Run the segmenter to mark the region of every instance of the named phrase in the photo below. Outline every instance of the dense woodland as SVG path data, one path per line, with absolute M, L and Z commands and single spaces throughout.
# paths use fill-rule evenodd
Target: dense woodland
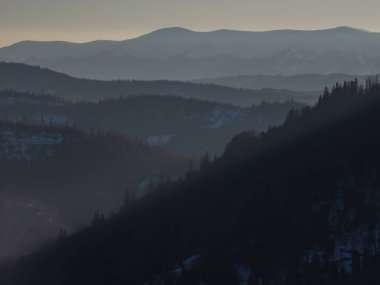
M 60 228 L 68 232 L 72 232 L 89 223 L 96 211 L 100 211 L 106 216 L 120 208 L 126 195 L 141 196 L 149 192 L 153 185 L 170 177 L 179 177 L 189 168 L 190 160 L 175 157 L 156 148 L 152 148 L 141 142 L 128 139 L 121 135 L 99 131 L 85 132 L 69 126 L 63 126 L 16 123 L 0 123 L 0 130 L 0 233 L 0 258 L 27 253 L 42 241 L 56 236 Z
M 246 130 L 264 131 L 270 126 L 281 125 L 290 109 L 306 106 L 294 101 L 287 101 L 283 103 L 263 103 L 244 108 L 231 105 L 172 96 L 144 95 L 99 100 L 99 102 L 73 102 L 50 96 L 5 90 L 0 92 L 0 120 L 6 121 L 50 125 L 74 125 L 83 130 L 87 131 L 100 129 L 109 132 L 116 132 L 161 148 L 176 155 L 190 157 L 197 159 L 207 151 L 211 156 L 222 154 L 226 144 L 237 134 Z
M 153 80 L 157 79 L 192 80 L 202 78 L 227 77 L 241 74 L 252 75 L 258 74 L 269 75 L 328 74 L 341 72 L 360 75 L 375 74 L 380 72 L 380 37 L 378 33 L 343 26 L 329 29 L 312 31 L 302 30 L 282 30 L 262 32 L 238 31 L 225 29 L 207 32 L 198 32 L 178 27 L 160 29 L 136 38 L 120 41 L 97 41 L 86 43 L 73 43 L 61 41 L 24 41 L 0 49 L 0 60 L 25 63 L 46 67 L 82 78 L 103 79 L 117 79 L 122 78 Z M 274 9 L 281 10 L 277 5 Z
M 148 195 L 140 199 L 127 195 L 122 211 L 105 220 L 100 214 L 95 215 L 92 225 L 71 236 L 61 234 L 56 240 L 36 253 L 4 266 L 0 272 L 0 283 L 9 285 L 38 284 L 218 284 L 255 284 L 307 285 L 328 284 L 379 284 L 380 252 L 379 248 L 380 220 L 380 150 L 380 85 L 377 79 L 368 79 L 364 87 L 355 81 L 338 84 L 331 90 L 326 89 L 315 107 L 291 110 L 283 126 L 273 127 L 263 133 L 246 132 L 235 137 L 228 145 L 223 156 L 213 161 L 207 154 L 203 157 L 199 171 L 188 171 L 186 177 L 175 182 L 163 181 Z

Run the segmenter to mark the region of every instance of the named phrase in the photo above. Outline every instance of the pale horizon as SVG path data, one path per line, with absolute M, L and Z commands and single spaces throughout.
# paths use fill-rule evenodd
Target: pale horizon
M 380 31 L 380 23 L 378 19 L 378 12 L 380 8 L 380 2 L 372 0 L 355 1 L 329 0 L 312 1 L 304 0 L 258 0 L 254 1 L 238 0 L 233 1 L 221 0 L 189 0 L 111 0 L 107 1 L 97 0 L 1 0 L 0 5 L 0 46 L 7 46 L 23 40 L 51 41 L 56 40 L 75 42 L 85 42 L 102 39 L 113 40 L 126 40 L 159 29 L 167 27 L 183 27 L 197 31 L 206 31 L 222 29 L 253 31 L 259 31 L 289 29 L 298 30 L 316 30 L 342 26 L 348 26 L 373 31 Z
M 126 36 L 120 35 L 108 38 L 102 37 L 96 37 L 96 32 L 94 36 L 82 38 L 73 36 L 72 37 L 68 36 L 60 38 L 54 38 L 54 36 L 50 37 L 49 34 L 47 37 L 41 36 L 37 36 L 33 38 L 28 38 L 11 41 L 2 45 L 0 43 L 0 48 L 10 46 L 18 43 L 24 41 L 56 42 L 62 42 L 77 43 L 79 44 L 105 40 L 106 41 L 121 41 L 133 39 L 140 37 L 153 32 L 166 29 L 177 28 L 181 28 L 195 32 L 205 33 L 217 31 L 222 30 L 229 30 L 247 32 L 258 32 L 281 31 L 286 30 L 307 31 L 311 31 L 328 30 L 341 27 L 345 27 L 363 31 L 371 33 L 379 33 L 379 31 L 375 31 L 346 25 L 338 25 L 340 26 L 322 27 L 314 29 L 291 28 L 283 27 L 285 28 L 267 29 L 256 30 L 242 29 L 235 29 L 223 27 L 214 29 L 194 29 L 186 27 L 176 26 L 172 26 L 162 27 L 155 29 L 146 31 L 139 33 L 132 33 Z M 107 36 L 107 34 L 104 35 Z

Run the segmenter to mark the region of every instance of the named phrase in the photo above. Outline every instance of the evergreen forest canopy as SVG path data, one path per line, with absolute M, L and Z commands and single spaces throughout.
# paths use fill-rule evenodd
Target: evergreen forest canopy
M 0 120 L 13 122 L 65 126 L 76 126 L 84 131 L 101 130 L 122 134 L 134 139 L 142 141 L 149 145 L 160 148 L 179 156 L 197 159 L 207 152 L 212 156 L 221 154 L 227 144 L 234 135 L 246 130 L 265 131 L 268 127 L 281 124 L 285 119 L 290 109 L 305 106 L 305 104 L 289 101 L 282 103 L 263 103 L 244 108 L 231 105 L 172 96 L 144 95 L 104 99 L 97 102 L 73 102 L 46 95 L 38 95 L 10 90 L 0 91 Z
M 4 259 L 27 254 L 34 250 L 47 240 L 55 237 L 61 229 L 69 234 L 89 223 L 96 211 L 100 211 L 106 216 L 120 208 L 126 195 L 132 194 L 139 197 L 150 191 L 153 184 L 170 177 L 179 177 L 189 166 L 190 160 L 176 157 L 137 141 L 128 139 L 121 135 L 99 131 L 84 132 L 71 126 L 66 126 L 2 122 L 0 126 L 0 206 L 1 210 L 0 225 L 0 261 Z
M 0 48 L 0 285 L 353 285 L 380 285 L 380 79 L 380 33 L 345 26 L 308 31 L 305 25 L 302 30 L 242 31 L 224 29 L 199 32 L 179 27 L 164 28 L 127 40 L 96 40 L 89 42 L 42 41 L 26 40 Z M 59 28 L 61 37 L 91 37 L 105 33 L 109 36 L 145 29 L 154 23 L 183 22 L 204 29 L 215 24 L 215 19 L 243 11 L 240 23 L 248 29 L 249 8 L 236 3 L 193 3 L 157 5 L 128 0 L 110 5 L 103 0 L 63 2 L 0 0 L 0 30 L 6 32 L 0 41 L 8 42 L 24 35 L 45 39 L 55 36 L 54 29 Z M 290 8 L 296 13 L 311 7 L 311 2 L 299 8 L 251 2 L 262 14 L 273 13 L 271 19 L 255 19 L 256 25 L 283 25 L 305 18 L 305 12 L 292 20 L 284 11 Z M 331 1 L 327 15 L 319 3 L 320 12 L 314 18 L 325 18 L 324 24 L 359 12 L 352 7 L 341 9 L 343 0 Z M 107 23 L 100 23 L 97 14 L 113 15 L 118 6 L 129 5 L 136 17 L 107 17 Z M 353 17 L 350 22 L 370 21 L 371 15 L 367 17 Z M 182 18 L 172 12 L 179 9 L 189 14 Z M 146 17 L 151 13 L 161 15 L 152 22 Z M 195 24 L 191 11 L 201 12 Z M 146 21 L 133 28 L 133 24 L 145 17 Z M 129 31 L 120 28 L 126 20 Z M 377 13 L 367 5 L 364 9 Z M 106 30 L 117 23 L 118 28 Z M 265 10 L 271 6 L 278 11 Z M 168 12 L 172 17 L 161 17 Z M 210 19 L 208 9 L 214 14 Z
M 209 158 L 222 153 L 227 143 L 237 134 L 246 130 L 264 131 L 270 126 L 276 126 L 284 121 L 289 110 L 306 106 L 293 100 L 293 95 L 302 98 L 308 94 L 282 90 L 243 90 L 210 85 L 165 81 L 102 81 L 78 79 L 49 70 L 22 64 L 0 63 L 0 210 L 0 261 L 17 258 L 35 251 L 48 240 L 56 236 L 61 229 L 69 235 L 89 224 L 95 212 L 107 217 L 119 209 L 126 196 L 141 197 L 150 192 L 158 182 L 183 176 L 186 170 L 198 168 L 200 157 L 206 153 Z M 171 92 L 177 96 L 164 95 Z M 251 105 L 251 101 L 260 103 Z
M 291 110 L 284 124 L 262 133 L 246 132 L 235 137 L 227 146 L 223 156 L 214 160 L 205 155 L 201 162 L 199 171 L 188 171 L 185 178 L 174 182 L 162 181 L 150 194 L 140 199 L 128 195 L 121 211 L 105 220 L 100 214 L 95 216 L 92 225 L 70 236 L 63 234 L 55 241 L 33 254 L 3 266 L 0 276 L 0 282 L 4 284 L 167 284 L 240 284 L 244 281 L 248 284 L 379 284 L 380 251 L 378 247 L 380 227 L 380 167 L 380 132 L 380 84 L 376 78 L 367 80 L 365 86 L 353 81 L 337 84 L 330 90 L 326 89 L 315 106 Z

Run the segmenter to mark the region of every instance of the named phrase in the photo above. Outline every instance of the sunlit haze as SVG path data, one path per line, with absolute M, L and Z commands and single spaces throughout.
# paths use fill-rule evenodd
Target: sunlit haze
M 132 38 L 159 28 L 178 26 L 199 31 L 206 31 L 224 28 L 242 30 L 253 30 L 257 31 L 279 29 L 320 29 L 341 26 L 348 26 L 365 29 L 372 31 L 380 31 L 380 23 L 378 19 L 378 12 L 380 8 L 380 2 L 376 0 L 355 1 L 351 0 L 321 0 L 317 1 L 303 0 L 249 0 L 237 0 L 233 1 L 219 0 L 113 0 L 106 1 L 97 0 L 0 0 L 0 46 L 8 45 L 22 40 L 61 40 L 77 42 L 82 42 L 100 39 L 110 39 L 119 40 Z

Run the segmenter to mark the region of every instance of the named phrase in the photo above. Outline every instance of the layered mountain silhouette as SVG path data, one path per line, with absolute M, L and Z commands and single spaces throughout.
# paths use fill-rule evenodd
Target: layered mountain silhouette
M 327 86 L 332 86 L 339 82 L 350 81 L 355 79 L 355 78 L 362 82 L 366 80 L 368 76 L 351 75 L 340 73 L 334 74 L 310 74 L 288 75 L 238 75 L 230 77 L 209 78 L 193 80 L 194 83 L 212 84 L 231 87 L 233 88 L 256 89 L 270 88 L 275 89 L 286 89 L 300 92 L 321 91 Z
M 28 63 L 50 68 L 76 76 L 97 79 L 177 79 L 186 80 L 206 77 L 229 76 L 240 74 L 273 74 L 330 73 L 371 74 L 380 72 L 380 34 L 346 27 L 339 27 L 332 29 L 311 31 L 289 30 L 282 30 L 263 32 L 251 32 L 227 30 L 220 30 L 209 32 L 196 32 L 181 28 L 170 28 L 158 30 L 140 37 L 123 41 L 97 41 L 80 44 L 64 42 L 45 42 L 25 41 L 0 49 L 0 60 Z
M 83 130 L 101 129 L 106 131 L 119 133 L 144 142 L 155 147 L 163 148 L 167 151 L 176 155 L 197 158 L 208 152 L 211 156 L 222 153 L 226 144 L 235 135 L 246 130 L 264 131 L 270 126 L 278 125 L 283 123 L 289 110 L 300 107 L 305 105 L 292 101 L 287 101 L 283 103 L 264 103 L 244 108 L 231 105 L 192 99 L 186 99 L 175 96 L 142 95 L 123 98 L 104 99 L 99 102 L 73 102 L 46 95 L 36 95 L 8 90 L 0 92 L 0 120 L 4 121 L 38 123 L 61 125 L 75 125 Z
M 101 99 L 108 98 L 124 97 L 132 95 L 173 95 L 185 98 L 190 98 L 208 101 L 212 101 L 240 106 L 252 106 L 252 104 L 259 104 L 263 101 L 270 102 L 284 102 L 292 99 L 301 102 L 311 104 L 317 101 L 320 92 L 300 92 L 283 89 L 268 89 L 248 90 L 219 86 L 211 84 L 202 84 L 187 82 L 160 80 L 151 81 L 123 80 L 106 81 L 82 79 L 71 77 L 67 75 L 38 67 L 21 64 L 0 62 L 0 89 L 11 89 L 19 91 L 26 91 L 34 93 L 44 93 L 75 101 L 97 101 Z
M 235 137 L 227 147 L 224 155 L 213 162 L 206 156 L 202 161 L 200 171 L 189 171 L 185 180 L 163 182 L 150 195 L 139 201 L 127 199 L 122 211 L 107 221 L 96 216 L 92 226 L 68 238 L 62 238 L 38 252 L 0 270 L 0 281 L 5 284 L 60 284 L 233 284 L 313 285 L 318 284 L 379 284 L 380 277 L 378 269 L 380 262 L 379 238 L 380 226 L 379 180 L 380 140 L 379 128 L 380 84 L 368 81 L 365 88 L 354 81 L 335 86 L 331 93 L 326 91 L 315 107 L 291 111 L 285 124 L 260 135 L 248 132 Z

